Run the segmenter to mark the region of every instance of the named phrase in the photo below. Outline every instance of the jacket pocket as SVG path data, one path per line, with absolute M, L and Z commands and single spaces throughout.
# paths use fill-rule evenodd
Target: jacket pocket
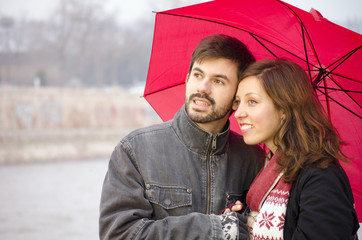
M 164 208 L 169 210 L 170 209 L 192 205 L 192 192 L 190 188 L 174 186 L 161 186 L 153 184 L 146 184 L 146 195 L 151 203 L 159 205 Z
M 232 204 L 236 202 L 238 200 L 242 202 L 245 207 L 246 205 L 246 197 L 248 190 L 243 191 L 245 192 L 228 192 L 226 198 L 226 204 L 225 208 L 230 204 Z

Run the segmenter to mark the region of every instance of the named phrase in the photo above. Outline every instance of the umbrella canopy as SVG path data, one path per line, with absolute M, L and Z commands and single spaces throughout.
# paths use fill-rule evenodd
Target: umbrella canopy
M 362 135 L 360 130 L 362 125 L 362 35 L 349 30 L 333 23 L 324 18 L 318 11 L 314 10 L 307 12 L 278 0 L 216 0 L 209 2 L 156 13 L 156 19 L 152 51 L 147 80 L 144 93 L 146 99 L 164 121 L 171 119 L 185 101 L 185 82 L 192 51 L 202 38 L 216 33 L 229 35 L 237 38 L 246 44 L 257 59 L 287 58 L 300 64 L 308 74 L 320 101 L 328 114 L 330 119 L 339 132 L 342 139 L 348 144 L 341 149 L 352 159 L 353 164 L 343 164 L 351 182 L 358 216 L 362 220 L 362 181 L 360 175 L 362 168 Z M 235 131 L 239 131 L 236 121 L 231 116 L 231 128 Z

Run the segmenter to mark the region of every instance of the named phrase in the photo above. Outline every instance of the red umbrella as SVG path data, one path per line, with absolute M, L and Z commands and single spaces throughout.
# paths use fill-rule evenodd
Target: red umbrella
M 312 9 L 309 13 L 279 0 L 217 0 L 209 2 L 157 13 L 156 18 L 153 46 L 144 96 L 164 121 L 171 119 L 184 102 L 185 90 L 184 84 L 192 52 L 202 38 L 217 33 L 224 34 L 236 37 L 246 44 L 253 53 L 257 59 L 281 57 L 290 59 L 300 64 L 307 72 L 321 101 L 334 125 L 339 130 L 342 140 L 349 144 L 342 149 L 353 160 L 353 164 L 343 165 L 350 179 L 356 203 L 357 214 L 362 220 L 362 183 L 360 175 L 362 168 L 362 136 L 361 132 L 362 122 L 362 35 L 349 30 L 333 23 L 322 17 L 320 13 Z M 231 121 L 233 130 L 240 131 L 232 116 Z

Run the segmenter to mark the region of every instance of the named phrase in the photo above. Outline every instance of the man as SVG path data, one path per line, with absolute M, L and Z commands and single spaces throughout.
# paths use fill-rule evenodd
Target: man
M 241 72 L 255 59 L 245 45 L 235 38 L 223 35 L 214 35 L 203 39 L 194 50 L 186 80 L 186 95 L 185 104 L 176 114 L 173 120 L 134 131 L 120 141 L 112 154 L 103 186 L 100 209 L 100 239 L 221 239 L 225 236 L 239 235 L 239 239 L 247 235 L 244 222 L 236 212 L 233 216 L 217 215 L 231 203 L 245 198 L 245 194 L 261 166 L 262 153 L 258 147 L 245 145 L 241 136 L 229 130 L 229 118 Z M 226 232 L 230 225 L 234 231 L 240 225 L 239 232 Z

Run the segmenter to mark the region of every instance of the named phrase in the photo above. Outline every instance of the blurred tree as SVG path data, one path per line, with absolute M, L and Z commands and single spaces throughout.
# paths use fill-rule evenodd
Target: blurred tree
M 87 2 L 79 0 L 62 0 L 57 7 L 49 20 L 41 22 L 24 19 L 22 21 L 3 17 L 0 22 L 0 80 L 14 78 L 6 84 L 32 85 L 34 78 L 39 79 L 39 73 L 47 78 L 41 80 L 49 85 L 66 86 L 95 86 L 99 87 L 115 85 L 129 86 L 145 82 L 148 65 L 148 59 L 150 52 L 153 26 L 153 22 L 140 22 L 131 26 L 118 26 L 114 15 L 105 11 L 101 2 Z M 17 68 L 17 74 L 9 74 L 13 68 Z
M 75 0 L 63 0 L 55 13 L 54 17 L 51 21 L 51 29 L 54 33 L 55 37 L 53 43 L 57 53 L 57 58 L 59 62 L 59 71 L 74 84 L 74 82 L 78 82 L 83 85 L 100 86 L 115 84 L 127 84 L 131 79 L 122 73 L 128 70 L 123 68 L 120 72 L 118 63 L 126 59 L 127 62 L 131 62 L 130 56 L 137 59 L 138 54 L 127 54 L 128 51 L 139 49 L 139 41 L 133 39 L 130 45 L 127 44 L 129 39 L 136 35 L 134 32 L 127 29 L 121 29 L 116 22 L 114 16 L 107 14 L 99 3 L 86 3 Z
M 0 36 L 1 50 L 3 57 L 8 58 L 9 58 L 9 62 L 13 51 L 12 46 L 12 39 L 11 32 L 12 34 L 12 29 L 14 26 L 14 20 L 13 18 L 4 16 L 0 18 L 1 33 Z M 7 62 L 3 61 L 1 62 L 2 67 L 0 69 L 0 83 L 3 83 L 11 80 L 12 79 L 11 68 L 10 64 Z

